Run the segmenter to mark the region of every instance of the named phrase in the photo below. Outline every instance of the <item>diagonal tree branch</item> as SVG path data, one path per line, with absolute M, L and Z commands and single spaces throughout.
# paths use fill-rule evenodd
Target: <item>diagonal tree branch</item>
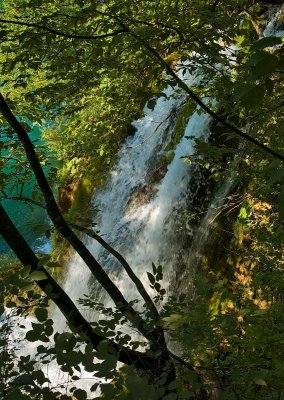
M 84 244 L 76 235 L 69 226 L 62 215 L 58 207 L 51 189 L 41 166 L 33 145 L 26 131 L 16 118 L 0 92 L 0 109 L 3 115 L 6 120 L 14 130 L 23 146 L 28 160 L 44 198 L 47 212 L 55 227 L 81 257 L 89 268 L 92 274 L 112 299 L 116 306 L 131 323 L 138 329 L 141 334 L 151 342 L 153 346 L 163 347 L 166 348 L 165 340 L 160 328 L 158 328 L 154 331 L 145 326 L 145 322 L 135 310 L 129 304 L 117 287 L 108 276 L 102 267 Z
M 110 33 L 99 35 L 83 35 L 71 34 L 60 31 L 40 24 L 24 22 L 25 21 L 12 20 L 0 19 L 0 23 L 1 22 L 5 24 L 11 24 L 15 25 L 31 27 L 39 29 L 50 33 L 59 36 L 71 39 L 88 40 L 95 40 L 102 39 L 115 36 L 121 33 L 126 32 L 125 29 L 119 29 L 114 31 Z
M 4 191 L 1 191 L 3 198 L 0 197 L 0 200 L 8 200 L 21 201 L 25 203 L 35 205 L 42 208 L 46 209 L 44 205 L 40 202 L 32 199 L 28 197 L 22 196 L 11 196 L 7 195 Z
M 138 19 L 133 19 L 135 18 L 125 15 L 123 15 L 124 18 L 130 22 L 144 25 L 154 27 L 161 27 L 170 30 L 174 32 L 179 36 L 181 41 L 185 41 L 185 39 L 184 35 L 177 27 L 162 23 L 163 22 L 159 21 L 156 20 L 152 22 Z
M 38 266 L 38 259 L 23 237 L 19 232 L 9 217 L 0 203 L 0 234 L 14 252 L 23 265 L 31 267 L 31 272 L 40 271 L 46 275 L 46 279 L 35 282 L 40 288 L 58 307 L 70 325 L 75 328 L 76 332 L 79 334 L 83 333 L 93 345 L 94 349 L 106 338 L 97 334 L 79 311 L 74 303 L 62 288 L 56 282 L 45 268 Z M 109 341 L 110 346 L 115 348 L 119 354 L 119 361 L 129 365 L 134 365 L 144 370 L 148 370 L 152 368 L 155 360 L 140 352 L 129 349 L 125 347 L 120 347 L 110 339 Z
M 165 69 L 166 73 L 174 79 L 180 88 L 181 88 L 207 113 L 217 121 L 228 128 L 233 132 L 264 151 L 270 154 L 274 157 L 284 161 L 284 155 L 279 153 L 265 145 L 253 137 L 242 131 L 222 118 L 206 105 L 177 75 L 167 62 L 162 58 L 160 54 L 143 39 L 139 36 L 132 32 L 131 32 L 129 28 L 125 26 L 133 37 L 139 42 L 157 59 L 161 66 Z
M 146 290 L 143 284 L 133 271 L 128 263 L 124 257 L 104 240 L 104 239 L 92 230 L 77 224 L 73 223 L 69 223 L 69 227 L 70 226 L 79 231 L 84 233 L 90 237 L 94 239 L 99 243 L 111 254 L 118 260 L 123 267 L 127 273 L 129 277 L 135 285 L 138 291 L 151 311 L 154 318 L 159 319 L 159 314 L 156 307 L 147 291 Z M 46 209 L 44 204 L 30 198 L 22 196 L 9 196 L 4 192 L 2 191 L 3 195 L 3 199 L 8 200 L 20 201 L 34 205 Z
M 159 314 L 156 307 L 148 293 L 145 288 L 143 284 L 133 271 L 128 263 L 124 257 L 104 240 L 104 239 L 92 230 L 74 223 L 69 223 L 69 227 L 70 226 L 79 231 L 84 233 L 90 237 L 94 239 L 99 243 L 111 254 L 119 261 L 136 287 L 141 296 L 144 300 L 153 314 L 154 318 L 159 319 Z M 25 202 L 46 209 L 46 207 L 41 203 L 30 198 L 22 196 L 10 196 L 6 195 L 6 193 L 2 191 L 5 200 L 12 200 Z
M 123 267 L 134 284 L 155 318 L 158 319 L 160 317 L 156 307 L 141 281 L 140 280 L 133 271 L 130 266 L 126 260 L 122 255 L 106 242 L 105 243 L 104 239 L 92 230 L 73 223 L 68 224 L 74 228 L 84 233 L 90 237 L 94 239 L 99 243 L 111 254 L 118 260 Z

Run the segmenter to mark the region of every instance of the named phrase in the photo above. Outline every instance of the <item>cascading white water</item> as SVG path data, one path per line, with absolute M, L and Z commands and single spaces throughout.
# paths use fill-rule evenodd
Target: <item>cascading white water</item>
M 122 254 L 148 289 L 146 272 L 151 270 L 151 262 L 164 267 L 165 285 L 169 284 L 174 268 L 181 265 L 187 266 L 200 249 L 199 245 L 208 232 L 207 226 L 201 226 L 200 236 L 196 235 L 196 254 L 190 254 L 184 251 L 184 241 L 179 239 L 187 233 L 179 234 L 178 230 L 186 221 L 179 216 L 184 208 L 189 209 L 193 196 L 190 183 L 197 171 L 181 160 L 181 156 L 190 155 L 194 151 L 193 142 L 185 138 L 189 136 L 206 136 L 209 131 L 209 117 L 196 111 L 189 119 L 183 138 L 176 148 L 174 158 L 162 180 L 155 178 L 153 184 L 153 177 L 159 158 L 166 146 L 170 142 L 171 132 L 174 126 L 174 117 L 184 98 L 169 87 L 165 92 L 169 99 L 160 98 L 153 111 L 146 109 L 144 118 L 133 123 L 137 130 L 136 134 L 127 140 L 118 155 L 118 160 L 105 188 L 95 193 L 93 201 L 94 207 L 102 210 L 94 217 L 99 229 L 105 240 Z M 64 288 L 67 293 L 76 301 L 90 290 L 98 293 L 99 289 L 93 282 L 90 286 L 90 271 L 76 254 L 69 263 Z M 95 256 L 108 272 L 128 300 L 137 299 L 137 293 L 120 265 L 92 240 L 85 238 L 86 243 Z M 278 15 L 276 14 L 263 33 L 267 36 L 277 35 L 282 36 L 283 32 L 277 32 Z M 53 316 L 56 330 L 64 330 L 66 325 L 58 309 Z M 60 380 L 55 369 L 50 368 L 48 374 L 51 380 Z M 182 277 L 189 282 L 194 278 L 192 268 Z M 106 294 L 101 290 L 100 295 L 106 305 L 112 304 Z M 221 191 L 221 202 L 230 185 L 230 181 Z M 21 351 L 32 354 L 34 345 L 29 342 L 29 347 Z M 208 221 L 211 210 L 203 221 Z M 88 314 L 89 321 L 96 316 Z
M 210 118 L 206 115 L 196 112 L 190 117 L 182 139 L 175 149 L 175 155 L 162 180 L 149 185 L 149 181 L 156 170 L 159 159 L 166 146 L 170 141 L 177 111 L 185 98 L 169 87 L 165 92 L 169 99 L 163 97 L 158 100 L 154 110 L 145 109 L 145 117 L 135 122 L 136 134 L 132 137 L 128 138 L 118 154 L 117 163 L 105 187 L 94 195 L 93 206 L 101 211 L 94 217 L 103 238 L 125 257 L 134 271 L 150 292 L 146 271 L 151 271 L 151 263 L 164 266 L 164 286 L 169 284 L 174 267 L 181 264 L 186 265 L 189 254 L 183 250 L 184 241 L 179 239 L 186 236 L 185 230 L 179 235 L 180 224 L 187 222 L 179 218 L 179 212 L 188 207 L 194 195 L 191 191 L 190 183 L 197 171 L 181 158 L 194 152 L 193 141 L 186 138 L 192 136 L 199 137 L 208 135 Z M 106 306 L 113 305 L 109 297 L 92 282 L 90 272 L 77 254 L 69 261 L 64 289 L 75 302 L 89 291 L 97 292 Z M 137 292 L 125 272 L 117 261 L 108 254 L 93 240 L 85 238 L 89 248 L 104 267 L 127 299 L 132 300 L 137 299 Z M 50 363 L 46 372 L 54 385 L 65 381 L 66 377 L 55 363 Z M 62 331 L 66 329 L 66 323 L 58 309 L 53 309 L 54 331 Z M 34 354 L 35 343 L 29 343 L 27 348 L 21 348 L 21 354 Z M 97 315 L 81 310 L 89 320 L 96 319 Z M 83 388 L 87 388 L 88 373 L 84 373 Z
M 265 37 L 272 36 L 283 37 L 284 35 L 284 26 L 283 22 L 284 10 L 284 5 L 281 6 L 281 7 L 274 9 L 273 8 L 268 11 L 269 13 L 268 18 L 269 22 L 265 28 L 263 33 Z
M 180 158 L 194 152 L 193 141 L 186 138 L 190 136 L 208 136 L 210 118 L 206 115 L 196 112 L 190 117 L 182 139 L 175 149 L 175 155 L 167 170 L 166 174 L 160 182 L 152 178 L 165 147 L 171 140 L 177 111 L 185 98 L 173 88 L 166 88 L 165 93 L 168 98 L 161 97 L 152 111 L 145 107 L 145 117 L 133 123 L 136 129 L 135 135 L 127 139 L 117 156 L 117 162 L 105 187 L 94 194 L 93 201 L 94 208 L 99 210 L 94 219 L 103 238 L 124 256 L 151 295 L 146 272 L 151 270 L 151 264 L 162 265 L 164 272 L 164 286 L 169 284 L 171 274 L 175 266 L 186 263 L 188 255 L 184 250 L 185 231 L 181 236 L 177 230 L 185 220 L 179 221 L 179 211 L 188 207 L 194 195 L 191 191 L 190 181 L 198 171 Z M 109 296 L 92 280 L 89 270 L 77 254 L 69 262 L 64 285 L 64 289 L 75 302 L 89 292 L 96 295 L 107 306 L 113 305 Z M 132 283 L 119 263 L 93 240 L 85 237 L 85 243 L 127 299 L 134 300 L 139 296 Z M 67 328 L 59 310 L 54 309 L 53 317 L 56 332 Z M 61 371 L 55 365 L 48 370 L 51 381 L 58 382 L 63 380 Z M 80 309 L 89 321 L 97 319 L 97 314 L 84 310 Z M 187 84 L 195 83 L 198 78 L 190 77 Z M 88 375 L 84 373 L 85 377 L 85 390 Z
M 209 117 L 196 111 L 189 119 L 183 138 L 176 148 L 174 158 L 168 167 L 166 174 L 160 182 L 152 183 L 159 158 L 166 146 L 170 141 L 176 112 L 184 97 L 169 86 L 165 91 L 166 98 L 162 97 L 158 100 L 154 110 L 145 109 L 145 117 L 133 123 L 137 131 L 133 137 L 128 138 L 118 154 L 118 160 L 104 189 L 94 193 L 93 207 L 100 210 L 94 218 L 101 235 L 110 244 L 125 257 L 134 271 L 147 287 L 147 271 L 151 270 L 151 263 L 160 264 L 164 267 L 165 285 L 169 283 L 174 266 L 187 264 L 189 256 L 183 250 L 184 243 L 178 233 L 179 224 L 186 223 L 180 216 L 180 211 L 184 208 L 189 209 L 193 196 L 190 183 L 197 171 L 181 160 L 182 156 L 190 155 L 194 152 L 193 141 L 185 138 L 189 136 L 199 137 L 208 135 L 209 129 Z M 93 283 L 90 285 L 90 272 L 77 254 L 69 263 L 64 288 L 69 295 L 76 301 L 90 290 L 102 299 L 106 305 L 112 304 L 107 294 Z M 88 247 L 112 278 L 128 300 L 137 299 L 137 292 L 117 261 L 104 250 L 93 240 L 85 238 Z M 264 36 L 279 35 L 279 13 L 283 12 L 283 7 L 272 16 L 264 32 Z M 189 86 L 195 83 L 198 78 L 188 77 L 186 82 Z M 93 315 L 87 315 L 90 320 Z M 61 318 L 54 318 L 61 321 Z
M 172 128 L 172 115 L 182 102 L 183 97 L 174 93 L 173 88 L 168 88 L 165 93 L 170 99 L 160 98 L 153 111 L 146 109 L 144 118 L 134 123 L 137 130 L 136 134 L 127 140 L 118 155 L 118 161 L 105 188 L 94 195 L 93 203 L 95 208 L 101 210 L 96 217 L 97 225 L 105 240 L 109 243 L 125 257 L 134 271 L 147 287 L 147 277 L 146 272 L 151 270 L 151 263 L 160 264 L 164 267 L 165 285 L 169 282 L 172 269 L 176 263 L 180 263 L 185 254 L 182 250 L 182 243 L 179 239 L 177 229 L 178 211 L 187 206 L 191 195 L 189 182 L 193 177 L 195 170 L 182 160 L 182 156 L 192 154 L 194 150 L 193 142 L 185 137 L 207 135 L 209 128 L 209 117 L 196 112 L 191 116 L 185 131 L 185 136 L 176 148 L 174 159 L 168 167 L 167 173 L 154 190 L 149 183 L 156 168 L 161 153 L 169 141 Z M 103 250 L 93 241 L 87 240 L 88 247 L 104 267 L 128 300 L 137 299 L 137 292 L 117 261 Z M 90 276 L 88 270 L 79 257 L 75 256 L 70 262 L 64 288 L 74 300 L 86 293 Z M 106 306 L 112 304 L 103 291 L 101 295 Z M 96 285 L 92 284 L 92 291 L 100 290 Z M 88 315 L 89 320 L 93 317 Z

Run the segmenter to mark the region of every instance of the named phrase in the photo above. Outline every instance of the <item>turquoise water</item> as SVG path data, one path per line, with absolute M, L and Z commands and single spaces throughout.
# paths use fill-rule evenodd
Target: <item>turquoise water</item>
M 49 251 L 49 241 L 45 234 L 49 227 L 49 222 L 46 211 L 38 206 L 25 203 L 23 201 L 9 200 L 1 200 L 1 203 L 16 226 L 33 249 L 40 251 L 47 252 Z M 24 196 L 30 198 L 32 197 L 32 193 L 37 191 L 37 184 L 35 178 L 33 176 L 22 186 L 9 183 L 4 188 L 6 195 L 11 196 Z M 44 143 L 41 137 L 41 133 L 39 127 L 34 127 L 31 132 L 30 135 L 31 140 L 38 146 L 44 146 Z M 1 170 L 10 176 L 15 175 L 12 166 L 18 162 L 9 160 L 10 168 L 8 164 Z M 0 253 L 5 253 L 10 250 L 0 236 Z M 3 135 L 0 139 L 0 144 L 8 141 L 7 136 Z M 7 150 L 2 150 L 1 155 L 7 156 Z M 46 173 L 48 174 L 50 166 L 44 167 Z M 44 154 L 48 154 L 46 149 Z

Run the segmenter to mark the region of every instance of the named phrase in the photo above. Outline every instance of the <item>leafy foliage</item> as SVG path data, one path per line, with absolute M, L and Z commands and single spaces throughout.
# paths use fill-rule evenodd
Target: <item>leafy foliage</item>
M 79 179 L 87 172 L 93 174 L 99 183 L 113 164 L 118 147 L 129 131 L 130 120 L 135 116 L 140 116 L 145 102 L 151 110 L 167 85 L 171 85 L 179 93 L 182 89 L 177 86 L 179 74 L 187 82 L 187 74 L 203 74 L 192 89 L 205 103 L 214 108 L 208 97 L 216 99 L 215 111 L 225 120 L 246 128 L 251 137 L 283 153 L 283 41 L 277 36 L 260 37 L 263 8 L 257 2 L 225 0 L 214 2 L 196 0 L 188 1 L 124 1 L 108 0 L 101 2 L 70 0 L 67 4 L 54 1 L 4 0 L 0 10 L 2 44 L 0 54 L 2 91 L 20 118 L 44 126 L 44 134 L 61 164 L 58 178 L 65 181 Z M 2 325 L 0 341 L 2 360 L 0 390 L 6 399 L 52 399 L 59 394 L 63 400 L 73 397 L 85 400 L 89 394 L 77 385 L 83 369 L 99 379 L 90 388 L 91 393 L 100 388 L 100 399 L 188 399 L 216 393 L 222 399 L 277 399 L 283 397 L 283 324 L 282 273 L 284 181 L 283 166 L 241 141 L 232 141 L 228 129 L 223 127 L 218 145 L 196 140 L 197 154 L 190 159 L 210 171 L 215 181 L 226 176 L 227 161 L 235 156 L 241 158 L 236 179 L 249 192 L 236 207 L 240 210 L 231 222 L 233 229 L 228 258 L 216 270 L 207 265 L 210 278 L 198 277 L 195 298 L 173 297 L 163 306 L 160 321 L 154 320 L 146 304 L 140 314 L 150 335 L 160 326 L 169 333 L 183 351 L 183 359 L 170 358 L 178 374 L 168 382 L 169 363 L 158 377 L 137 373 L 134 364 L 117 369 L 118 351 L 109 345 L 110 338 L 117 344 L 136 351 L 141 345 L 153 360 L 158 360 L 162 352 L 131 337 L 132 332 L 121 310 L 104 307 L 93 299 L 82 299 L 81 304 L 101 312 L 104 317 L 91 325 L 104 339 L 95 350 L 84 336 L 73 331 L 55 332 L 47 310 L 47 300 L 34 290 L 34 282 L 46 281 L 46 274 L 42 271 L 22 271 L 23 276 L 9 272 L 1 275 Z M 3 123 L 1 134 L 1 192 L 11 185 L 22 195 L 21 188 L 31 180 L 31 172 L 12 131 Z M 34 317 L 24 339 L 36 345 L 37 353 L 33 356 L 19 356 L 11 340 L 14 317 L 26 317 L 28 313 Z M 61 394 L 63 388 L 54 386 L 42 369 L 55 361 L 68 376 L 67 394 Z M 167 295 L 161 284 L 163 277 L 161 266 L 153 265 L 148 277 L 151 288 L 156 291 L 155 301 L 161 306 Z M 35 190 L 31 200 L 41 203 L 42 197 Z M 188 116 L 186 112 L 178 123 L 183 127 Z M 43 265 L 54 268 L 50 260 L 42 260 Z M 46 163 L 43 152 L 40 161 Z

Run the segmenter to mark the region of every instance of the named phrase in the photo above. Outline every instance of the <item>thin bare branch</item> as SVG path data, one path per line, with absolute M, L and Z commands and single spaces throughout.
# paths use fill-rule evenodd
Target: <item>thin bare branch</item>
M 159 62 L 162 67 L 165 68 L 166 73 L 174 79 L 178 86 L 184 90 L 190 97 L 193 100 L 207 113 L 217 121 L 228 128 L 233 132 L 239 136 L 254 144 L 259 148 L 284 162 L 284 155 L 281 154 L 265 145 L 253 137 L 242 131 L 222 118 L 217 114 L 200 99 L 191 88 L 187 86 L 185 82 L 180 79 L 171 67 L 154 48 L 149 45 L 146 41 L 139 36 L 132 32 L 130 32 L 132 36 L 146 48 Z
M 100 264 L 84 244 L 77 236 L 68 225 L 59 209 L 48 181 L 45 175 L 35 150 L 34 146 L 29 137 L 26 131 L 12 112 L 1 93 L 0 94 L 0 109 L 3 115 L 6 120 L 14 130 L 23 146 L 31 168 L 34 174 L 41 192 L 44 198 L 47 212 L 56 229 L 70 244 L 86 264 L 95 278 L 113 300 L 117 307 L 122 313 L 139 331 L 142 335 L 152 343 L 155 348 L 161 346 L 166 348 L 166 344 L 160 329 L 156 329 L 156 331 L 151 331 L 145 326 L 145 322 L 137 312 L 133 308 L 125 298 L 119 289 L 109 277 Z
M 105 243 L 104 239 L 92 230 L 73 223 L 68 224 L 74 228 L 84 233 L 90 237 L 94 239 L 99 243 L 111 254 L 118 260 L 123 267 L 127 273 L 129 277 L 135 285 L 138 291 L 151 311 L 153 315 L 156 319 L 159 319 L 159 314 L 156 307 L 141 281 L 140 280 L 133 271 L 130 266 L 126 260 L 122 255 L 106 242 Z
M 121 33 L 126 32 L 124 29 L 119 29 L 114 31 L 110 33 L 99 35 L 79 35 L 67 33 L 42 25 L 33 23 L 30 23 L 22 21 L 12 20 L 0 19 L 0 22 L 7 24 L 12 24 L 22 26 L 32 27 L 38 29 L 43 30 L 49 33 L 59 36 L 71 39 L 88 40 L 95 40 L 102 39 L 115 36 Z
M 37 201 L 27 197 L 23 196 L 10 196 L 6 194 L 6 193 L 2 191 L 3 198 L 2 199 L 5 200 L 9 200 L 20 201 L 34 205 L 35 205 L 44 209 L 46 209 L 45 205 Z M 0 199 L 1 200 L 1 196 Z

